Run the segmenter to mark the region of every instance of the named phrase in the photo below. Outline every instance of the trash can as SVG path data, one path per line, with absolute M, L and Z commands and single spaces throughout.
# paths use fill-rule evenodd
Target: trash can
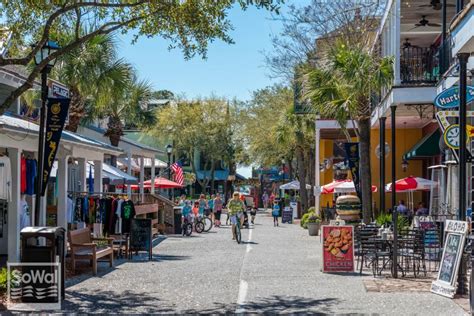
M 61 227 L 26 227 L 20 231 L 21 243 L 21 263 L 35 263 L 37 266 L 33 266 L 24 265 L 22 274 L 28 273 L 32 276 L 36 275 L 41 277 L 31 278 L 30 284 L 23 284 L 24 290 L 27 286 L 42 295 L 30 297 L 22 297 L 23 302 L 48 303 L 58 302 L 58 295 L 45 296 L 44 293 L 52 294 L 57 293 L 58 289 L 54 293 L 54 286 L 51 285 L 51 278 L 48 279 L 48 275 L 54 275 L 55 267 L 46 265 L 42 266 L 37 264 L 46 263 L 54 263 L 58 262 L 60 266 L 60 274 L 55 276 L 58 278 L 56 287 L 60 285 L 61 291 L 61 297 L 65 298 L 65 289 L 64 285 L 65 273 L 65 229 Z
M 182 208 L 180 207 L 174 207 L 174 233 L 177 234 L 182 234 L 182 227 L 181 222 L 182 212 Z

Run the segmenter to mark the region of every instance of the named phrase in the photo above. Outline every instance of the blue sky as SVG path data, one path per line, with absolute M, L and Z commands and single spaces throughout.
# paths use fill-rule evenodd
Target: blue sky
M 229 11 L 229 18 L 235 28 L 230 34 L 236 43 L 231 45 L 218 41 L 210 43 L 207 59 L 203 60 L 199 55 L 187 61 L 183 58 L 181 51 L 177 49 L 168 51 L 168 43 L 160 38 L 142 38 L 135 44 L 131 46 L 131 36 L 123 36 L 121 42 L 121 55 L 134 65 L 138 71 L 140 77 L 149 80 L 156 90 L 167 89 L 179 94 L 183 92 L 188 99 L 201 96 L 208 96 L 213 93 L 219 96 L 231 98 L 236 97 L 241 100 L 249 99 L 252 91 L 272 84 L 272 80 L 267 76 L 268 72 L 264 63 L 264 57 L 262 52 L 271 50 L 271 44 L 270 35 L 279 33 L 281 29 L 281 22 L 273 20 L 270 12 L 252 7 L 246 11 L 236 8 Z

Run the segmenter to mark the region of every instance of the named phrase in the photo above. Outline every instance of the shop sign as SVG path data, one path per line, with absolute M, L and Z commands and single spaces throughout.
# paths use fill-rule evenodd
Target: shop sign
M 53 81 L 50 81 L 50 96 L 56 98 L 69 98 L 69 89 L 65 86 Z
M 290 202 L 290 209 L 292 210 L 293 218 L 297 218 L 298 216 L 298 203 L 296 202 Z
M 451 109 L 459 106 L 460 102 L 459 93 L 459 86 L 454 86 L 450 88 L 443 91 L 437 95 L 434 101 L 435 105 L 440 108 L 445 109 Z M 466 97 L 468 103 L 474 100 L 474 86 L 467 86 L 467 90 Z
M 289 207 L 284 207 L 282 214 L 282 223 L 292 223 L 292 218 L 293 212 L 291 208 Z
M 444 296 L 452 298 L 454 297 L 458 271 L 464 247 L 465 239 L 468 229 L 468 223 L 463 221 L 458 221 L 446 220 L 446 229 L 447 234 L 444 248 L 437 280 L 432 283 L 431 292 Z
M 323 255 L 323 272 L 353 272 L 355 268 L 354 261 L 354 245 L 353 241 L 354 235 L 354 227 L 352 226 L 326 225 L 322 226 L 323 248 L 322 246 Z
M 48 98 L 47 103 L 46 124 L 46 128 L 44 148 L 43 178 L 41 197 L 44 196 L 49 179 L 49 178 L 59 145 L 69 108 L 70 103 L 70 99 L 64 98 Z
M 344 143 L 346 158 L 346 160 L 350 169 L 352 176 L 353 181 L 357 195 L 361 198 L 360 178 L 359 175 L 359 144 L 358 142 L 354 142 L 352 143 Z

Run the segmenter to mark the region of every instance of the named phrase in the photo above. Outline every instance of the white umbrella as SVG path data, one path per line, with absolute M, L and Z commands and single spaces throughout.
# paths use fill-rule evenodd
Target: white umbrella
M 298 180 L 294 180 L 294 181 L 284 184 L 279 187 L 281 191 L 282 190 L 299 190 L 300 188 L 300 184 Z

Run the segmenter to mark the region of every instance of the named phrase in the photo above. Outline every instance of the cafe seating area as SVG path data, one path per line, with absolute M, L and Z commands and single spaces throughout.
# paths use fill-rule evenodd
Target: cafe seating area
M 392 276 L 394 272 L 394 251 L 397 251 L 396 265 L 398 272 L 401 277 L 411 277 L 416 278 L 423 277 L 427 277 L 429 272 L 436 272 L 439 268 L 439 264 L 442 252 L 442 245 L 439 232 L 437 228 L 424 229 L 418 228 L 403 228 L 398 230 L 398 237 L 395 243 L 394 238 L 393 229 L 374 225 L 360 225 L 355 227 L 354 236 L 354 246 L 357 271 L 361 274 L 365 272 L 371 273 L 374 277 L 385 276 Z

